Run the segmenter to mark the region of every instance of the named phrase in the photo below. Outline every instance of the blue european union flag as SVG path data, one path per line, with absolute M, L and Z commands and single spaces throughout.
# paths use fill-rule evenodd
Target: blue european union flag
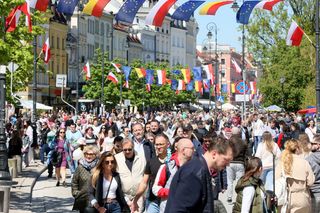
M 124 4 L 121 7 L 115 17 L 115 18 L 117 21 L 121 21 L 132 24 L 135 17 L 139 9 L 143 4 L 145 0 L 126 0 Z
M 175 91 L 176 89 L 177 91 L 178 85 L 178 81 L 175 79 L 171 79 L 171 89 Z
M 244 24 L 248 24 L 249 18 L 254 8 L 260 1 L 245 1 L 241 6 L 237 13 L 236 18 L 238 23 Z
M 181 70 L 172 70 L 172 72 L 171 70 L 172 74 L 176 75 L 180 75 L 181 74 Z
M 187 85 L 186 90 L 189 91 L 193 91 L 194 89 L 194 80 L 191 80 Z
M 202 81 L 202 77 L 201 72 L 202 74 L 201 67 L 193 67 L 192 72 L 193 70 L 193 79 L 197 81 Z
M 189 21 L 190 17 L 192 16 L 194 12 L 199 6 L 205 2 L 206 1 L 188 1 L 176 9 L 172 16 L 172 18 L 178 20 Z
M 58 12 L 63 13 L 66 15 L 68 15 L 72 16 L 74 12 L 75 8 L 77 5 L 79 0 L 60 0 L 57 6 L 57 8 Z
M 121 67 L 123 71 L 125 76 L 125 80 L 128 81 L 129 81 L 129 77 L 131 72 L 131 67 L 127 66 L 123 66 Z
M 154 79 L 154 70 L 147 69 L 146 72 L 146 84 L 152 84 Z

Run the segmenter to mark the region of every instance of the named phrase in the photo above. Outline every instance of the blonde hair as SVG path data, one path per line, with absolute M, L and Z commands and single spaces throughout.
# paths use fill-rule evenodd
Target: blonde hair
M 103 165 L 107 157 L 113 157 L 114 159 L 115 164 L 114 164 L 112 172 L 115 172 L 116 170 L 117 165 L 116 160 L 113 153 L 111 152 L 104 152 L 101 156 L 96 166 L 93 170 L 92 177 L 92 182 L 91 180 L 92 187 L 96 189 L 96 184 L 98 179 L 101 172 L 103 172 Z
M 291 175 L 292 171 L 293 158 L 293 154 L 296 154 L 299 150 L 299 144 L 298 140 L 294 139 L 289 139 L 291 140 L 286 141 L 285 145 L 285 149 L 282 154 L 281 159 L 284 172 L 287 175 Z
M 302 151 L 306 153 L 309 153 L 311 150 L 310 146 L 311 146 L 309 138 L 307 134 L 305 133 L 303 133 L 299 135 L 299 142 L 300 142 L 299 144 Z
M 262 142 L 266 144 L 266 147 L 267 151 L 272 152 L 270 153 L 274 154 L 273 152 L 275 143 L 274 142 L 272 138 L 272 134 L 270 132 L 266 131 L 262 134 Z
M 83 148 L 83 152 L 84 154 L 88 152 L 89 151 L 91 151 L 95 153 L 98 158 L 100 153 L 100 152 L 98 147 L 93 145 L 88 145 Z

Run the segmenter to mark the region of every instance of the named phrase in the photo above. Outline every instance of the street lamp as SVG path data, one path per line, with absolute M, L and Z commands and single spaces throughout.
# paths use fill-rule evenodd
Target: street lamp
M 243 87 L 243 111 L 242 120 L 245 120 L 246 116 L 246 77 L 245 60 L 245 27 L 243 23 L 242 26 L 242 69 Z M 231 7 L 235 12 L 239 9 L 239 4 L 238 6 L 237 0 L 234 0 L 234 1 Z M 244 3 L 244 0 L 241 1 Z
M 280 79 L 281 87 L 281 91 L 282 95 L 281 100 L 281 105 L 284 110 L 284 86 L 285 80 L 286 80 L 284 76 L 283 75 Z
M 317 0 L 316 3 L 316 43 L 316 106 L 317 114 L 316 121 L 317 133 L 320 133 L 320 69 L 319 65 L 320 61 L 320 56 L 319 51 L 320 51 L 319 47 L 320 43 L 319 36 L 320 33 L 319 28 L 319 0 Z
M 213 35 L 212 32 L 214 29 L 215 33 L 215 56 L 214 60 L 215 64 L 215 69 L 214 71 L 215 79 L 214 83 L 216 87 L 218 83 L 218 61 L 217 44 L 217 25 L 213 22 L 209 22 L 206 27 L 208 31 L 207 35 L 207 39 L 209 47 L 209 49 L 205 46 L 203 47 L 203 51 L 205 51 L 209 50 L 210 60 L 209 58 L 210 62 L 208 63 L 212 64 L 212 60 L 213 62 L 211 55 L 212 57 L 211 50 L 212 50 L 211 45 L 211 40 Z M 215 88 L 215 107 L 217 106 L 217 102 L 218 98 L 217 97 L 217 92 Z M 209 92 L 209 109 L 211 109 L 211 92 Z

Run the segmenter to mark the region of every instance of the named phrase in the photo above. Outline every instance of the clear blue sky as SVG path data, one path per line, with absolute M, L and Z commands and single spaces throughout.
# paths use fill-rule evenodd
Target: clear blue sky
M 241 52 L 241 42 L 239 39 L 241 36 L 241 32 L 238 30 L 240 25 L 236 21 L 236 13 L 231 8 L 231 4 L 220 7 L 217 12 L 215 16 L 207 15 L 199 15 L 199 8 L 205 4 L 204 2 L 194 13 L 197 23 L 198 21 L 199 30 L 197 38 L 197 44 L 201 45 L 205 39 L 208 31 L 206 27 L 209 22 L 213 22 L 217 25 L 218 31 L 218 44 L 227 44 L 233 47 L 235 47 L 237 52 Z M 213 33 L 213 40 L 214 38 L 214 30 Z

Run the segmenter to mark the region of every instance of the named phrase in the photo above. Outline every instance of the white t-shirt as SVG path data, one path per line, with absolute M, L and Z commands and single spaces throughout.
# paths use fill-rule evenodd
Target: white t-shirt
M 114 199 L 116 198 L 116 191 L 118 186 L 117 181 L 113 178 L 112 177 L 111 184 L 109 191 L 108 196 L 107 198 Z M 106 198 L 107 193 L 110 183 L 110 181 L 104 178 L 103 179 L 103 198 Z
M 267 148 L 266 143 L 263 142 L 258 144 L 257 150 L 255 154 L 255 156 L 260 158 L 262 162 L 263 167 L 264 169 L 268 168 L 272 168 L 273 166 L 273 154 L 267 150 Z M 273 152 L 276 156 L 276 161 L 280 158 L 281 152 L 277 144 L 275 143 L 274 144 L 273 148 Z

